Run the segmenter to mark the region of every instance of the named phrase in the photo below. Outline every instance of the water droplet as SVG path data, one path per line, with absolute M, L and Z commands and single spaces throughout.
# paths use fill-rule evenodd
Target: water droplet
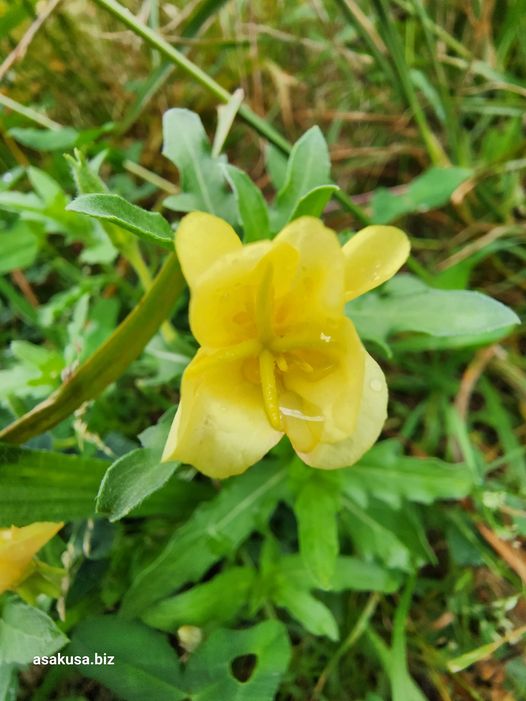
M 378 379 L 374 379 L 370 381 L 370 387 L 372 391 L 378 392 L 382 390 L 382 386 L 383 386 L 382 382 Z

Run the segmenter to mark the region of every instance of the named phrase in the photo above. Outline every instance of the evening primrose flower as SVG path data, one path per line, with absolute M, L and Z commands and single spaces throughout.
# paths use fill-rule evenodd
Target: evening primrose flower
M 19 528 L 14 526 L 4 529 L 0 529 L 0 594 L 7 590 L 14 589 L 26 579 L 33 571 L 33 559 L 36 554 L 62 527 L 63 523 L 38 522 Z
M 212 477 L 222 478 L 241 473 L 262 458 L 286 433 L 299 457 L 311 467 L 330 469 L 352 465 L 376 441 L 386 417 L 387 390 L 383 371 L 365 350 L 350 319 L 345 316 L 345 302 L 383 283 L 399 269 L 409 255 L 409 241 L 403 232 L 391 226 L 367 226 L 341 247 L 335 233 L 313 217 L 302 217 L 288 224 L 274 239 L 243 245 L 231 226 L 215 216 L 196 211 L 183 218 L 176 233 L 176 250 L 191 293 L 190 326 L 201 347 L 183 375 L 181 387 L 181 399 L 163 454 L 163 461 L 179 460 Z

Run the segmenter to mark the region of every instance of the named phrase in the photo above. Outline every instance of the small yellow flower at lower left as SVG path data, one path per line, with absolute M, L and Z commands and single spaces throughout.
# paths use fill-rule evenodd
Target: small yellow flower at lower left
M 38 522 L 22 527 L 14 527 L 0 529 L 0 594 L 8 590 L 15 588 L 27 578 L 33 571 L 33 559 L 36 554 L 62 527 L 64 523 Z

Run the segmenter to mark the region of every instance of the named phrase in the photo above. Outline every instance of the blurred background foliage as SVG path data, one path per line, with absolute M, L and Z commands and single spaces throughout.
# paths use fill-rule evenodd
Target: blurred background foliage
M 231 92 L 241 87 L 250 106 L 293 142 L 313 124 L 319 124 L 330 146 L 333 179 L 370 218 L 401 225 L 412 237 L 411 272 L 432 288 L 479 290 L 507 304 L 523 317 L 525 310 L 525 197 L 526 1 L 342 0 L 193 0 L 186 2 L 148 1 L 126 3 L 130 10 Z M 111 190 L 148 209 L 160 209 L 165 198 L 178 191 L 178 172 L 161 154 L 161 114 L 170 107 L 186 107 L 199 113 L 210 135 L 215 131 L 217 99 L 95 3 L 78 0 L 0 0 L 0 191 L 36 192 L 40 202 L 25 200 L 0 214 L 0 419 L 4 426 L 50 394 L 68 373 L 95 350 L 136 302 L 160 263 L 160 253 L 145 247 L 137 260 L 118 255 L 94 223 L 63 210 L 76 190 L 64 154 L 78 147 L 91 159 L 105 154 L 100 173 Z M 453 343 L 400 333 L 386 347 L 373 342 L 372 351 L 382 357 L 391 390 L 390 414 L 383 437 L 400 440 L 407 456 L 462 462 L 485 480 L 473 496 L 457 503 L 418 507 L 430 542 L 418 529 L 401 539 L 421 564 L 405 633 L 409 667 L 425 698 L 446 701 L 519 701 L 526 698 L 524 647 L 526 563 L 526 370 L 524 329 L 518 327 L 506 338 L 476 339 L 456 349 Z M 398 634 L 395 612 L 408 603 L 398 595 L 349 591 L 324 597 L 342 628 L 340 642 L 311 634 L 289 621 L 294 654 L 278 699 L 380 700 L 388 698 L 392 672 L 384 643 Z M 56 429 L 30 441 L 30 445 L 114 458 L 136 447 L 135 436 L 177 402 L 177 380 L 194 349 L 182 304 L 173 321 L 184 333 L 167 349 L 166 334 L 153 340 L 143 355 L 95 402 L 84 406 Z M 121 574 L 139 528 L 145 541 L 135 560 L 151 560 L 174 526 L 164 507 L 157 518 L 115 529 L 120 555 L 112 560 L 103 593 L 104 605 L 113 604 L 122 592 Z M 246 170 L 266 195 L 273 191 L 265 164 L 281 167 L 262 136 L 236 120 L 225 144 L 230 162 Z M 20 698 L 113 698 L 103 689 L 65 673 L 34 669 L 23 674 Z M 359 228 L 355 216 L 334 201 L 328 205 L 325 220 L 339 232 Z M 83 605 L 78 591 L 70 606 L 80 620 L 87 606 L 100 609 L 99 593 L 87 584 Z M 363 547 L 387 558 L 386 534 L 365 531 Z M 283 505 L 275 516 L 274 530 L 293 533 L 292 513 Z M 102 555 L 84 563 L 77 588 L 101 571 Z M 358 536 L 343 524 L 342 540 Z M 267 540 L 267 561 L 272 561 L 272 543 Z

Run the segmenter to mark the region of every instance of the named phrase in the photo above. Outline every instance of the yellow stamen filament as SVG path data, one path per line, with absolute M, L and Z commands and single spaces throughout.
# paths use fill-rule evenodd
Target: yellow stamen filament
M 259 362 L 260 376 L 264 405 L 267 416 L 270 423 L 273 428 L 280 431 L 283 430 L 278 398 L 278 391 L 275 373 L 275 361 L 273 355 L 268 350 L 264 349 L 259 356 Z

